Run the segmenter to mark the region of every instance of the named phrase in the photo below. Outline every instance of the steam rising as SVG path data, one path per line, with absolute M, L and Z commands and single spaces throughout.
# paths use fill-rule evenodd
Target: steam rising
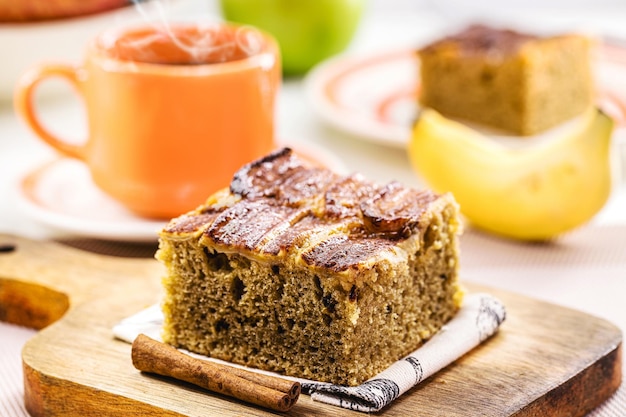
M 263 48 L 262 37 L 258 31 L 251 27 L 242 26 L 233 31 L 224 32 L 219 22 L 201 21 L 181 23 L 173 23 L 170 17 L 170 0 L 153 0 L 147 1 L 133 0 L 136 10 L 151 29 L 143 32 L 138 36 L 112 40 L 106 43 L 114 43 L 114 54 L 123 59 L 162 64 L 199 64 L 225 62 L 241 59 L 258 54 Z

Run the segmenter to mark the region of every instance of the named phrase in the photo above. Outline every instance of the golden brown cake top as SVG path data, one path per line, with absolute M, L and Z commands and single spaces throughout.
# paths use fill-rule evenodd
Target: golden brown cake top
M 312 165 L 297 156 L 287 147 L 245 166 L 235 173 L 229 188 L 216 193 L 195 210 L 172 220 L 164 229 L 161 236 L 172 239 L 185 239 L 196 235 L 208 246 L 224 252 L 237 252 L 259 259 L 274 260 L 289 253 L 297 254 L 296 258 L 312 267 L 322 268 L 333 272 L 354 271 L 368 267 L 378 260 L 401 256 L 400 242 L 420 236 L 426 227 L 427 214 L 437 205 L 448 204 L 452 201 L 450 195 L 439 196 L 428 190 L 420 191 L 402 186 L 395 181 L 382 186 L 366 180 L 360 175 L 341 176 L 327 169 Z
M 443 49 L 449 48 L 453 48 L 463 55 L 490 55 L 497 54 L 506 55 L 515 54 L 519 49 L 523 45 L 529 41 L 540 38 L 533 35 L 523 33 L 508 29 L 500 29 L 482 25 L 471 25 L 460 32 L 440 39 L 422 48 L 419 53 L 435 53 Z

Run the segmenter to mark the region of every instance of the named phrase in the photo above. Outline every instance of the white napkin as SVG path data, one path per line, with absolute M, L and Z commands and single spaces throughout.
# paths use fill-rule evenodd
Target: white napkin
M 505 307 L 500 301 L 487 293 L 467 294 L 459 312 L 434 336 L 418 349 L 361 385 L 354 387 L 349 387 L 314 381 L 298 379 L 302 385 L 302 392 L 310 395 L 313 400 L 353 410 L 365 412 L 374 412 L 380 410 L 407 391 L 468 352 L 495 333 L 506 317 Z M 154 305 L 123 320 L 113 328 L 113 336 L 130 343 L 141 333 L 160 341 L 163 318 L 159 305 Z

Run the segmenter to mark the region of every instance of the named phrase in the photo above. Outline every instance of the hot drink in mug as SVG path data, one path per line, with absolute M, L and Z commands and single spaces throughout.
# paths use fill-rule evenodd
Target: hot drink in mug
M 167 218 L 179 215 L 199 205 L 212 193 L 228 185 L 234 172 L 244 164 L 268 153 L 274 148 L 275 99 L 282 79 L 278 46 L 272 37 L 254 28 L 223 23 L 184 23 L 163 28 L 148 26 L 108 30 L 89 42 L 83 65 L 78 67 L 67 65 L 40 65 L 24 74 L 16 89 L 16 108 L 37 135 L 65 156 L 86 162 L 96 186 L 140 216 L 155 218 Z M 88 121 L 88 137 L 84 144 L 76 145 L 55 135 L 40 121 L 35 110 L 34 93 L 41 80 L 58 75 L 73 84 L 84 100 Z

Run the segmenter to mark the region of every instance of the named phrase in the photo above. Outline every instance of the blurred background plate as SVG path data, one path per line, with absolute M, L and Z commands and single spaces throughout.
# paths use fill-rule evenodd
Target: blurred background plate
M 342 56 L 330 59 L 315 67 L 308 75 L 305 81 L 307 98 L 320 118 L 335 128 L 354 135 L 358 138 L 404 149 L 410 137 L 412 125 L 418 110 L 417 97 L 419 86 L 419 62 L 414 50 L 405 49 L 396 51 Z M 598 82 L 598 101 L 602 108 L 613 116 L 622 128 L 626 125 L 626 47 L 611 44 L 601 46 L 594 58 L 595 71 Z

